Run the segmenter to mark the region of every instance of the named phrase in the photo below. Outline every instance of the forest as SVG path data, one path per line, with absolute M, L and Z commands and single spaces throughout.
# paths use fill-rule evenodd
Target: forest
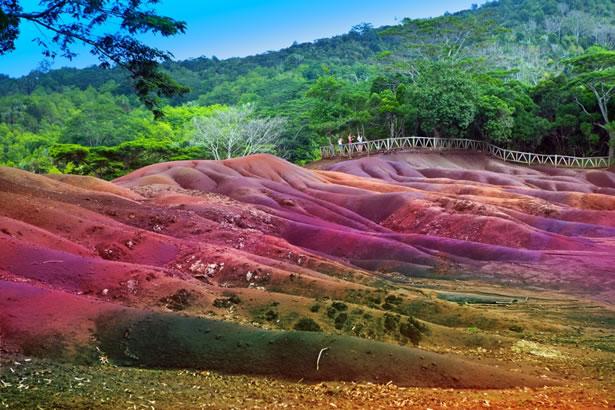
M 502 147 L 541 153 L 613 157 L 615 133 L 615 2 L 598 0 L 500 0 L 473 7 L 469 10 L 430 19 L 405 19 L 400 25 L 376 28 L 366 23 L 355 26 L 349 33 L 254 56 L 221 60 L 213 56 L 164 64 L 165 72 L 190 91 L 164 100 L 160 117 L 134 95 L 125 72 L 118 68 L 48 69 L 45 65 L 18 79 L 0 75 L 0 163 L 40 173 L 71 173 L 112 179 L 149 164 L 172 160 L 221 157 L 213 146 L 203 143 L 202 133 L 231 123 L 242 132 L 267 129 L 271 138 L 257 150 L 271 152 L 299 164 L 318 159 L 318 147 L 351 133 L 364 135 L 368 139 L 408 136 L 462 137 L 488 141 Z M 227 153 L 229 157 L 252 151 L 239 146 Z

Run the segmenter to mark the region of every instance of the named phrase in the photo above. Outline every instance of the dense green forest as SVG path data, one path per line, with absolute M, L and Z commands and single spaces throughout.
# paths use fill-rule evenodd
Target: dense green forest
M 364 135 L 369 139 L 408 135 L 473 138 L 490 141 L 500 146 L 539 152 L 591 156 L 609 154 L 609 141 L 615 141 L 615 98 L 615 12 L 615 2 L 600 0 L 500 0 L 469 10 L 432 19 L 406 20 L 398 26 L 374 28 L 368 24 L 357 25 L 348 34 L 304 44 L 295 44 L 286 49 L 245 58 L 218 59 L 204 57 L 166 64 L 163 68 L 178 82 L 190 88 L 190 92 L 167 100 L 162 119 L 157 119 L 135 98 L 125 72 L 119 69 L 86 68 L 80 69 L 36 70 L 18 80 L 0 75 L 0 163 L 39 172 L 68 172 L 112 178 L 148 164 L 168 160 L 214 157 L 209 147 L 198 143 L 199 121 L 216 121 L 232 112 L 249 112 L 255 127 L 276 123 L 276 144 L 267 144 L 267 150 L 299 163 L 318 159 L 318 146 L 351 133 Z

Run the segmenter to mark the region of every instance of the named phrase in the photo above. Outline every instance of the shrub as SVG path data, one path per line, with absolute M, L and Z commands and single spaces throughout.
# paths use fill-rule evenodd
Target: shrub
M 394 316 L 389 314 L 385 314 L 384 319 L 384 327 L 386 331 L 391 332 L 397 332 L 399 325 L 400 320 L 399 316 Z
M 336 301 L 332 303 L 331 307 L 332 307 L 338 311 L 345 311 L 349 308 L 348 307 L 345 303 L 337 301 Z
M 522 326 L 514 324 L 516 325 L 510 325 L 509 330 L 510 330 L 514 332 L 520 333 L 524 330 Z
M 400 297 L 393 295 L 387 295 L 385 299 L 385 303 L 393 305 L 398 305 L 402 303 L 403 301 L 404 300 Z
M 314 319 L 308 318 L 301 318 L 296 324 L 295 322 L 294 329 L 297 330 L 302 331 L 321 332 L 322 330 L 318 323 L 313 320 Z
M 237 304 L 241 303 L 241 299 L 237 295 L 233 294 L 230 297 L 226 298 L 219 298 L 214 300 L 213 305 L 218 308 L 228 308 L 235 304 Z
M 321 306 L 319 304 L 315 304 L 310 307 L 310 311 L 315 313 L 319 311 Z
M 278 314 L 275 310 L 271 309 L 267 311 L 264 316 L 265 320 L 269 321 L 273 321 L 277 319 L 278 318 Z
M 229 301 L 233 304 L 240 304 L 241 302 L 241 300 L 238 295 L 234 294 L 229 297 Z
M 348 318 L 348 317 L 347 313 L 341 313 L 336 317 L 335 322 L 335 328 L 339 330 L 340 329 L 342 329 Z
M 428 330 L 427 326 L 419 322 L 415 318 L 409 317 L 406 323 L 402 323 L 399 328 L 400 334 L 404 336 L 410 340 L 414 346 L 418 346 L 423 334 L 427 332 Z
M 188 307 L 189 307 L 195 296 L 189 291 L 185 289 L 180 289 L 174 294 L 170 296 L 161 299 L 160 302 L 165 305 L 169 309 L 175 311 L 179 311 L 183 310 Z

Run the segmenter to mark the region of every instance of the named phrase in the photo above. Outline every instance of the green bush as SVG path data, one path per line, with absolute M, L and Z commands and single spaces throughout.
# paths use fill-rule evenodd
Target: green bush
M 428 328 L 423 324 L 419 322 L 415 319 L 411 317 L 412 318 L 408 318 L 407 322 L 400 325 L 399 329 L 400 335 L 404 336 L 410 340 L 413 345 L 418 346 L 423 334 L 427 332 Z
M 510 325 L 509 330 L 519 333 L 523 332 L 524 328 L 522 326 L 514 324 L 516 325 Z
M 301 318 L 296 324 L 295 322 L 294 328 L 295 330 L 304 331 L 317 332 L 321 332 L 322 330 L 318 323 L 313 320 L 314 319 L 308 318 Z
M 267 311 L 264 316 L 265 320 L 270 321 L 272 321 L 277 320 L 278 316 L 278 314 L 275 310 L 271 309 Z
M 342 312 L 336 317 L 335 322 L 335 328 L 339 330 L 340 328 L 341 330 L 348 319 L 348 317 L 347 313 Z
M 399 316 L 389 315 L 391 314 L 385 314 L 384 317 L 384 327 L 386 331 L 391 332 L 397 332 L 399 325 L 400 320 Z
M 232 306 L 233 305 L 241 303 L 241 299 L 237 295 L 233 294 L 229 297 L 225 298 L 218 298 L 214 300 L 213 305 L 218 308 L 228 308 Z
M 337 301 L 336 301 L 332 303 L 331 307 L 332 307 L 338 311 L 345 311 L 349 308 L 348 307 L 345 303 Z
M 404 300 L 400 297 L 393 295 L 387 295 L 384 302 L 393 305 L 398 305 L 402 303 L 403 301 Z

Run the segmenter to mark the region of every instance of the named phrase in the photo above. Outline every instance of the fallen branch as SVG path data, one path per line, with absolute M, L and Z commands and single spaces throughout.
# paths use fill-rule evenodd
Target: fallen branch
M 322 355 L 325 351 L 329 350 L 329 347 L 327 347 L 322 349 L 321 349 L 318 355 L 316 363 L 316 371 L 319 371 L 319 365 Z

